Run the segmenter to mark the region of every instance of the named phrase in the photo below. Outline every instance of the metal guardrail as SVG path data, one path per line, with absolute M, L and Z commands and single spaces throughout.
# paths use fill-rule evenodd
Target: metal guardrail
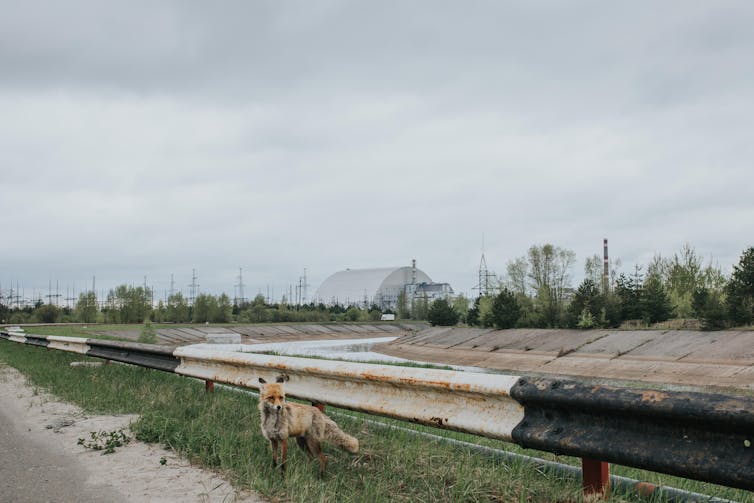
M 524 447 L 606 461 L 752 491 L 754 487 L 754 399 L 702 393 L 647 390 L 583 384 L 575 381 L 547 378 L 533 379 L 510 375 L 486 374 L 263 355 L 182 347 L 172 350 L 161 346 L 66 337 L 38 336 L 0 332 L 0 338 L 139 365 L 201 379 L 257 389 L 259 376 L 269 380 L 284 372 L 290 377 L 285 389 L 291 396 L 340 407 L 509 441 Z

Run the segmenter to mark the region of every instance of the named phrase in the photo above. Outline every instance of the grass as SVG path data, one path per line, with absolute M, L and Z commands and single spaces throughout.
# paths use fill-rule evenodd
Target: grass
M 81 360 L 82 356 L 0 340 L 0 360 L 21 370 L 37 388 L 45 389 L 64 400 L 77 404 L 89 413 L 112 414 L 134 413 L 140 416 L 131 427 L 138 440 L 168 445 L 195 463 L 221 471 L 238 487 L 252 489 L 275 501 L 361 502 L 366 501 L 479 501 L 570 502 L 581 501 L 581 491 L 578 483 L 547 474 L 521 463 L 502 464 L 400 431 L 379 428 L 363 423 L 361 414 L 337 415 L 336 419 L 343 429 L 360 439 L 362 450 L 357 457 L 326 447 L 329 459 L 326 478 L 320 481 L 316 463 L 309 463 L 305 455 L 293 445 L 289 455 L 288 475 L 284 482 L 272 467 L 268 446 L 261 434 L 256 400 L 247 395 L 220 388 L 207 395 L 199 381 L 134 366 L 69 367 L 71 361 Z M 613 472 L 731 499 L 754 502 L 751 493 L 615 467 Z M 441 432 L 455 438 L 551 459 L 556 456 L 536 451 L 528 451 L 498 441 L 451 432 Z M 613 495 L 607 500 L 611 502 L 645 501 L 638 496 Z M 386 420 L 390 423 L 438 434 L 438 430 Z M 577 462 L 560 457 L 559 462 Z

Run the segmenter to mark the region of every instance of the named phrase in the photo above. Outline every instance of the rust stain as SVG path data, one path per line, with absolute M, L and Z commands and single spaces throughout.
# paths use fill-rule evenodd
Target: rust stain
M 656 485 L 651 483 L 645 482 L 638 482 L 635 486 L 635 490 L 639 495 L 647 497 L 651 496 L 656 491 L 657 487 Z
M 645 390 L 641 392 L 641 398 L 642 402 L 654 402 L 663 401 L 667 398 L 667 394 L 663 392 L 651 390 Z
M 432 380 L 428 380 L 411 377 L 399 377 L 363 372 L 360 377 L 367 380 L 379 382 L 387 382 L 395 384 L 397 380 L 400 384 L 411 385 L 430 386 L 448 389 L 470 390 L 471 386 L 469 384 L 465 383 L 454 384 L 448 381 Z

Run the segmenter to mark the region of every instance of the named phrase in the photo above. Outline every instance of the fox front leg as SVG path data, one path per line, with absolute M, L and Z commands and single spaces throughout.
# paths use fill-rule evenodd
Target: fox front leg
M 270 440 L 270 444 L 272 452 L 272 467 L 275 468 L 278 466 L 277 459 L 278 459 L 277 455 L 278 451 L 278 441 L 276 440 Z
M 282 456 L 281 469 L 282 477 L 285 478 L 286 466 L 288 446 L 288 442 L 287 439 L 283 439 L 280 441 L 281 445 L 282 451 Z

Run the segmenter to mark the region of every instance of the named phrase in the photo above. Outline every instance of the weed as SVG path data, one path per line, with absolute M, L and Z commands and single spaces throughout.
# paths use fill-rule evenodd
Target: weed
M 79 438 L 77 444 L 89 449 L 96 450 L 103 450 L 102 455 L 114 453 L 117 447 L 122 447 L 130 442 L 130 437 L 121 429 L 108 432 L 103 430 L 98 432 L 90 432 L 90 439 Z
M 151 344 L 155 344 L 158 342 L 155 330 L 150 320 L 146 318 L 137 341 L 141 343 Z

